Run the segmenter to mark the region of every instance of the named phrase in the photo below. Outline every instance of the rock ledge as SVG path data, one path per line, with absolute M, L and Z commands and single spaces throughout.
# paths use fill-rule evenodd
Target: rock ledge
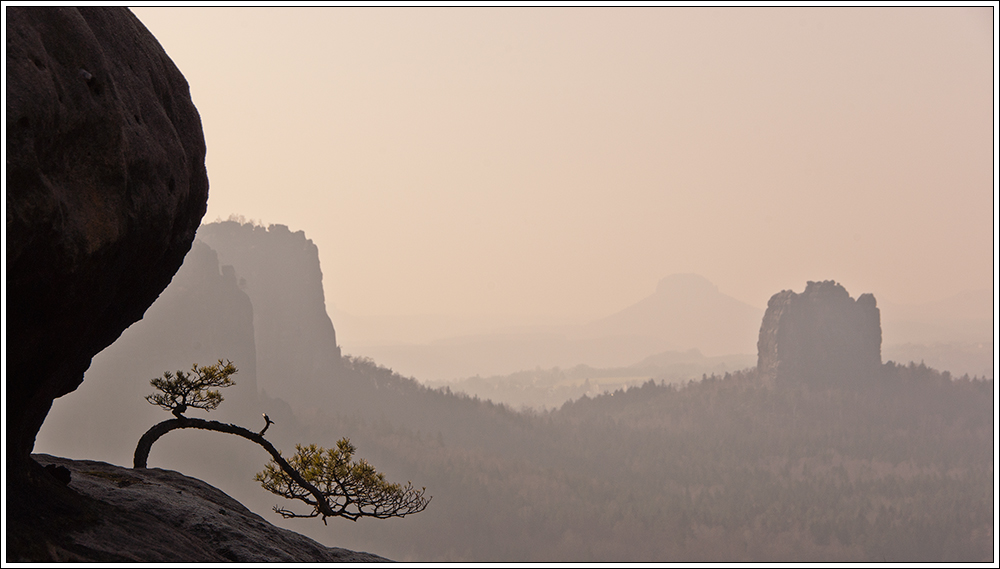
M 68 489 L 95 501 L 96 519 L 45 545 L 53 561 L 191 562 L 389 562 L 384 558 L 373 554 L 328 547 L 295 532 L 274 526 L 223 492 L 200 480 L 165 469 L 129 469 L 98 461 L 73 460 L 36 453 L 32 458 L 42 465 L 68 468 L 72 476 Z

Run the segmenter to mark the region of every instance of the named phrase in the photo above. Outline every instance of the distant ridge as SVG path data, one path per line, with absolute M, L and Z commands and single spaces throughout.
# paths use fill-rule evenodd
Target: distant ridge
M 674 350 L 697 349 L 707 355 L 755 353 L 757 333 L 764 310 L 756 308 L 720 292 L 715 284 L 700 275 L 688 273 L 670 275 L 660 280 L 654 294 L 612 315 L 585 325 L 584 330 L 587 335 L 617 336 L 622 335 L 651 337 L 660 340 Z
M 487 334 L 457 336 L 422 345 L 387 344 L 363 347 L 360 352 L 406 375 L 412 375 L 423 381 L 447 381 L 475 376 L 499 376 L 536 368 L 573 367 L 581 364 L 597 368 L 608 368 L 630 366 L 655 354 L 695 350 L 707 357 L 756 354 L 756 342 L 764 309 L 753 307 L 720 292 L 715 284 L 697 274 L 675 274 L 662 279 L 652 295 L 612 315 L 581 326 L 563 326 Z

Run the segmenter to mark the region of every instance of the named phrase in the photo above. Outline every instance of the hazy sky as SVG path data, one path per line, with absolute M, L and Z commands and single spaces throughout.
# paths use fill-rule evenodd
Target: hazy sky
M 435 314 L 533 321 L 602 318 L 652 293 L 661 277 L 680 272 L 701 273 L 723 292 L 760 308 L 780 289 L 802 290 L 807 280 L 838 279 L 855 297 L 867 291 L 896 304 L 931 301 L 966 290 L 992 288 L 994 207 L 993 165 L 993 11 L 989 8 L 503 8 L 469 9 L 319 8 L 133 8 L 186 76 L 204 125 L 211 189 L 206 222 L 235 214 L 304 231 L 319 247 L 328 306 L 356 315 Z

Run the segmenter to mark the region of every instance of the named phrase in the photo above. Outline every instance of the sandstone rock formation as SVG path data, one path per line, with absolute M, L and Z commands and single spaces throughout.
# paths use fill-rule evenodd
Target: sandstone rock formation
M 771 296 L 761 325 L 758 343 L 758 372 L 762 377 L 780 381 L 793 381 L 816 385 L 842 384 L 870 379 L 877 373 L 881 365 L 881 334 L 879 310 L 873 295 L 864 293 L 856 300 L 851 297 L 843 286 L 833 281 L 808 282 L 804 292 L 798 294 L 788 289 Z
M 294 405 L 314 406 L 330 392 L 322 386 L 336 376 L 340 366 L 340 349 L 337 345 L 335 330 L 326 310 L 317 246 L 301 231 L 293 232 L 285 225 L 263 226 L 233 221 L 205 224 L 198 230 L 198 238 L 218 252 L 220 263 L 233 266 L 254 306 L 254 331 L 257 353 L 257 380 L 259 387 L 270 395 L 282 398 Z
M 54 480 L 29 459 L 34 439 L 55 398 L 77 389 L 93 355 L 113 342 L 127 326 L 138 320 L 170 281 L 188 251 L 206 207 L 208 187 L 203 130 L 185 80 L 153 36 L 126 8 L 12 7 L 6 9 L 7 148 L 7 353 L 6 372 L 8 529 L 19 524 L 21 514 L 43 505 L 33 501 L 31 488 Z
M 221 491 L 203 482 L 170 470 L 156 469 L 128 469 L 101 462 L 72 460 L 46 455 L 34 455 L 39 463 L 69 470 L 70 482 L 63 490 L 77 493 L 92 499 L 91 518 L 66 532 L 55 532 L 58 538 L 49 537 L 32 546 L 56 562 L 229 562 L 385 562 L 389 560 L 372 554 L 327 547 L 302 535 L 272 525 Z M 6 560 L 14 562 L 38 559 L 41 555 L 20 557 L 16 555 Z

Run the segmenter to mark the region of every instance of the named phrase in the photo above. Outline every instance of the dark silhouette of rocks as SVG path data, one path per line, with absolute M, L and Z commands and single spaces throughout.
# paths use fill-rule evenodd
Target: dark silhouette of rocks
M 91 498 L 95 522 L 65 531 L 60 541 L 48 540 L 35 546 L 47 549 L 50 559 L 59 562 L 244 562 L 385 562 L 389 560 L 372 554 L 325 546 L 300 534 L 274 526 L 213 486 L 171 470 L 157 469 L 128 469 L 97 461 L 71 460 L 42 454 L 34 456 L 40 462 L 65 473 L 69 491 Z M 6 560 L 14 562 L 34 560 L 15 554 Z
M 71 482 L 71 471 L 64 466 L 60 466 L 53 464 L 48 464 L 44 466 L 45 471 L 51 475 L 62 484 L 67 485 Z
M 112 343 L 126 327 L 138 320 L 170 281 L 189 249 L 207 205 L 208 181 L 204 162 L 205 146 L 199 115 L 190 98 L 187 82 L 146 28 L 126 8 L 14 7 L 6 9 L 7 150 L 7 354 L 6 371 L 8 528 L 19 525 L 30 510 L 46 505 L 33 501 L 33 490 L 56 482 L 29 458 L 36 435 L 54 399 L 78 388 L 93 355 Z M 16 534 L 7 544 L 15 548 L 25 544 Z
M 854 300 L 843 286 L 833 281 L 809 282 L 802 294 L 786 290 L 771 296 L 760 328 L 757 371 L 763 377 L 779 381 L 793 381 L 816 385 L 843 384 L 872 378 L 881 367 L 881 334 L 879 310 L 873 295 L 866 293 Z
M 300 231 L 292 232 L 286 225 L 272 225 L 266 228 L 255 224 L 226 221 L 207 224 L 199 228 L 198 237 L 218 253 L 220 263 L 233 266 L 254 307 L 254 332 L 256 343 L 258 386 L 269 394 L 283 398 L 294 404 L 315 405 L 318 398 L 329 393 L 322 387 L 340 367 L 341 352 L 337 344 L 335 330 L 326 310 L 317 246 Z

